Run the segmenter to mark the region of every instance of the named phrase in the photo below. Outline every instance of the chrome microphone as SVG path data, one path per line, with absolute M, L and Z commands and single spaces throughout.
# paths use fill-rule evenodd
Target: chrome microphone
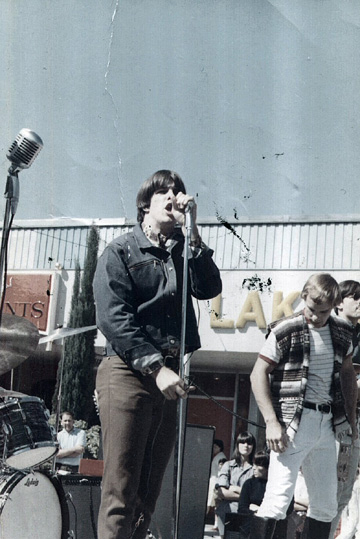
M 195 201 L 193 200 L 189 200 L 187 203 L 186 207 L 185 208 L 185 212 L 191 212 L 195 205 Z
M 25 168 L 29 168 L 43 147 L 43 141 L 36 133 L 24 127 L 19 133 L 9 149 L 6 156 L 10 160 L 12 164 L 9 169 L 9 173 L 15 173 Z

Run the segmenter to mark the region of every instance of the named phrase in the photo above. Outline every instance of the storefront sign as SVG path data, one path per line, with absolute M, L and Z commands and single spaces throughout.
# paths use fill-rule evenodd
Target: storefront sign
M 6 282 L 6 290 L 4 312 L 26 318 L 34 324 L 39 330 L 46 331 L 47 327 L 49 309 L 52 290 L 52 274 L 8 274 Z
M 202 350 L 226 352 L 257 353 L 263 344 L 268 324 L 285 316 L 289 316 L 303 308 L 303 302 L 301 298 L 301 291 L 306 281 L 313 272 L 303 271 L 260 271 L 256 274 L 244 271 L 221 272 L 223 287 L 222 293 L 211 301 L 199 302 L 199 327 L 202 345 Z M 360 280 L 360 272 L 338 270 L 330 273 L 338 282 L 348 279 Z

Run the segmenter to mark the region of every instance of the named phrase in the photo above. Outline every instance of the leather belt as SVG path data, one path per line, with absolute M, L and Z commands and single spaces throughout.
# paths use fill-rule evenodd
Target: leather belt
M 322 404 L 305 401 L 303 403 L 303 407 L 305 408 L 312 409 L 318 411 L 319 411 L 324 414 L 328 414 L 332 412 L 332 408 L 331 404 L 327 403 L 320 403 Z

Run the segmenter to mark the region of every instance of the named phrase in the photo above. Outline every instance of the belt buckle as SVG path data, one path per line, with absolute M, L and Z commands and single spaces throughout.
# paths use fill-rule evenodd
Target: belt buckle
M 331 412 L 331 405 L 326 403 L 324 404 L 316 404 L 317 410 L 321 412 L 321 413 L 328 414 Z

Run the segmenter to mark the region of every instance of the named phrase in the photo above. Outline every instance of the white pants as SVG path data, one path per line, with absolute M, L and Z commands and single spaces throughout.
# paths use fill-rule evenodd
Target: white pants
M 349 502 L 352 495 L 353 487 L 356 478 L 356 474 L 360 455 L 359 452 L 358 442 L 356 440 L 356 445 L 352 445 L 351 451 L 348 462 L 348 476 L 346 482 L 339 481 L 338 484 L 337 498 L 338 500 L 338 507 L 337 514 L 332 523 L 330 532 L 329 537 L 332 538 L 334 537 L 343 512 Z M 340 446 L 339 442 L 336 441 L 337 453 L 339 453 Z M 360 530 L 359 532 L 359 538 L 360 536 Z
M 284 453 L 271 452 L 267 486 L 263 501 L 256 516 L 280 520 L 286 518 L 286 513 L 292 499 L 298 472 L 301 466 L 304 475 L 309 497 L 309 504 L 308 517 L 324 522 L 331 522 L 337 513 L 337 461 L 335 441 L 335 437 L 332 426 L 332 415 L 304 408 L 298 431 Z
M 354 484 L 351 498 L 348 505 L 345 509 L 342 514 L 341 521 L 341 532 L 337 539 L 351 539 L 355 536 L 355 539 L 360 539 L 360 476 L 358 476 Z

